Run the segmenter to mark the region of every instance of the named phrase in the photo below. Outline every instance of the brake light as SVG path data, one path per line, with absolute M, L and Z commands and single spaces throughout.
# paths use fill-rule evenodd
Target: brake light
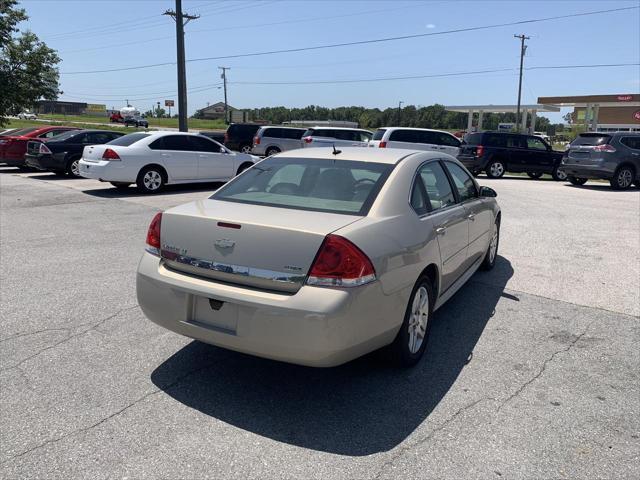
M 604 145 L 599 145 L 595 146 L 593 150 L 599 152 L 607 152 L 611 153 L 616 152 L 616 149 L 612 146 L 608 144 L 602 144 Z
M 113 149 L 107 148 L 104 152 L 102 156 L 103 161 L 104 160 L 113 161 L 120 161 L 121 159 L 119 156 Z
M 379 148 L 386 148 L 387 144 L 387 142 L 383 141 L 382 140 L 379 144 Z
M 315 258 L 308 275 L 307 284 L 312 285 L 346 287 L 352 287 L 362 285 L 374 281 L 376 277 L 374 268 L 369 258 L 355 244 L 340 236 L 331 234 L 326 236 Z
M 306 143 L 311 143 L 313 140 L 314 139 L 310 136 L 306 136 L 308 137 L 304 137 L 303 140 Z
M 155 255 L 160 256 L 161 244 L 161 230 L 162 212 L 155 215 L 150 224 L 148 230 L 146 240 L 147 247 L 145 249 L 146 251 Z
M 480 145 L 479 144 L 476 148 L 476 156 L 478 157 L 482 157 L 484 152 L 484 146 Z
M 259 145 L 260 143 L 260 138 L 259 136 L 255 136 L 253 140 L 254 144 L 255 145 Z
M 51 151 L 44 143 L 40 143 L 39 148 L 39 153 L 44 154 L 50 154 L 51 152 Z

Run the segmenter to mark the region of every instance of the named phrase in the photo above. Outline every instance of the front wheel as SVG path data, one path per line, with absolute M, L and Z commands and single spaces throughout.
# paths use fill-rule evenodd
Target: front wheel
M 251 145 L 243 145 L 240 147 L 240 151 L 243 153 L 247 153 L 247 154 L 251 153 L 252 147 Z
M 579 186 L 584 185 L 587 181 L 587 179 L 585 178 L 580 178 L 572 176 L 568 176 L 567 178 L 569 182 L 573 185 Z
M 276 154 L 280 153 L 280 149 L 279 149 L 275 147 L 270 147 L 265 153 L 266 157 L 269 157 Z
M 136 183 L 139 191 L 143 193 L 153 194 L 161 191 L 165 183 L 164 173 L 157 167 L 151 166 L 149 167 L 145 167 L 139 174 Z
M 527 172 L 527 174 L 530 178 L 534 179 L 538 179 L 542 177 L 542 173 L 538 172 Z
M 66 171 L 68 175 L 74 178 L 81 178 L 80 171 L 79 163 L 80 159 L 78 158 L 74 158 L 76 159 L 71 159 L 67 164 Z
M 501 160 L 491 160 L 487 166 L 486 173 L 489 178 L 500 178 L 504 175 L 505 171 L 505 167 Z
M 409 300 L 405 314 L 404 320 L 394 341 L 389 347 L 394 363 L 404 367 L 414 366 L 424 354 L 428 340 L 433 312 L 434 299 L 431 279 L 427 276 L 421 276 L 415 286 Z
M 632 185 L 634 181 L 635 172 L 631 167 L 627 166 L 620 166 L 616 171 L 613 176 L 610 180 L 610 184 L 613 189 L 618 190 L 625 190 L 629 189 Z
M 553 179 L 557 181 L 566 181 L 568 176 L 567 175 L 565 171 L 561 170 L 557 167 L 553 170 L 552 175 Z

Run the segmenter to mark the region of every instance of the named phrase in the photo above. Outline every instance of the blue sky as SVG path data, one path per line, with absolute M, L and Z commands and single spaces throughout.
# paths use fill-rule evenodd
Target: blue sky
M 517 99 L 517 71 L 451 77 L 364 83 L 308 85 L 249 85 L 234 82 L 262 82 L 343 80 L 436 74 L 519 67 L 519 42 L 512 35 L 523 33 L 531 37 L 524 66 L 537 66 L 640 62 L 640 11 L 636 10 L 390 42 L 267 56 L 187 63 L 189 112 L 223 99 L 218 65 L 229 66 L 229 103 L 236 108 L 319 105 L 327 106 L 358 105 L 384 108 L 402 101 L 406 104 L 514 104 Z M 639 5 L 639 1 L 389 1 L 217 0 L 183 0 L 183 10 L 202 17 L 186 26 L 186 59 L 264 51 L 441 31 Z M 157 101 L 176 98 L 176 65 L 136 70 L 94 74 L 68 74 L 64 73 L 134 66 L 175 61 L 175 28 L 172 18 L 160 15 L 175 5 L 173 0 L 24 0 L 21 4 L 31 18 L 21 28 L 30 28 L 61 55 L 61 99 L 122 107 L 127 97 L 132 105 L 146 111 Z M 640 69 L 636 66 L 581 70 L 533 70 L 525 72 L 522 103 L 535 103 L 538 96 L 640 92 Z

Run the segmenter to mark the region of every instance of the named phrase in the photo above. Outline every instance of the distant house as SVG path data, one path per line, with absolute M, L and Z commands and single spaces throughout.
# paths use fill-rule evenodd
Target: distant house
M 194 115 L 195 118 L 206 119 L 225 119 L 225 106 L 224 102 L 218 102 L 208 106 L 198 110 L 197 109 Z M 236 109 L 229 105 L 227 109 L 231 112 L 235 111 Z

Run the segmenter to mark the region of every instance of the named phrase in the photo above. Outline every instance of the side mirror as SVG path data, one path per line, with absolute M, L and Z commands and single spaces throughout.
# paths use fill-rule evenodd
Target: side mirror
M 497 197 L 497 192 L 491 188 L 486 186 L 481 186 L 479 191 L 480 197 L 490 198 L 494 198 Z

